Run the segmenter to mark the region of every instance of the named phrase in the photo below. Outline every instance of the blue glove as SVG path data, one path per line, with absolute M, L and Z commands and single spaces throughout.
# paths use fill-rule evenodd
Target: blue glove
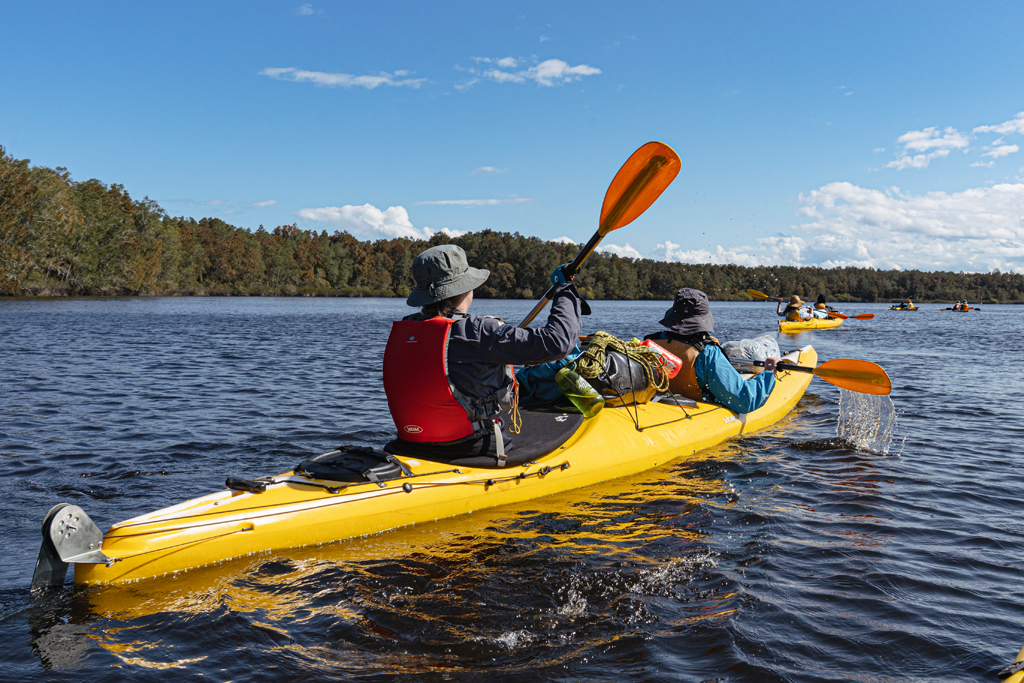
M 563 269 L 570 264 L 566 263 L 558 266 L 551 274 L 550 281 L 553 286 L 564 284 L 567 282 Z

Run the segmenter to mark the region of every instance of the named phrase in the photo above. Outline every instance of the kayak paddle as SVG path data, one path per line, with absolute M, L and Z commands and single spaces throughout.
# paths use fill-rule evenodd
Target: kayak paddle
M 755 299 L 759 299 L 766 300 L 771 298 L 766 294 L 757 290 L 753 289 L 745 289 L 746 293 L 750 296 Z
M 577 254 L 573 261 L 563 267 L 563 272 L 567 281 L 571 280 L 580 270 L 584 262 L 608 233 L 629 224 L 647 210 L 675 178 L 681 167 L 681 161 L 677 153 L 669 146 L 660 142 L 649 142 L 642 146 L 631 155 L 615 175 L 606 193 L 602 207 L 598 230 Z M 538 315 L 552 298 L 553 287 L 548 289 L 544 296 L 518 326 L 525 327 Z
M 869 320 L 875 318 L 874 314 L 861 314 L 850 316 L 837 312 L 828 312 L 827 315 L 831 318 L 835 318 L 844 320 L 852 318 L 860 320 Z
M 892 387 L 890 378 L 882 367 L 872 362 L 856 359 L 839 358 L 828 361 L 814 368 L 783 362 L 777 363 L 777 370 L 810 373 L 832 384 L 851 391 L 875 395 L 889 395 Z M 763 367 L 765 362 L 742 359 L 729 359 L 733 362 Z

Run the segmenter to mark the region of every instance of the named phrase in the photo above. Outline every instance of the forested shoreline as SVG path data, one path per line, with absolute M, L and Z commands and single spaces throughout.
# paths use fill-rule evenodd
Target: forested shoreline
M 154 200 L 133 200 L 122 186 L 94 180 L 74 181 L 65 168 L 50 169 L 12 158 L 0 146 L 0 296 L 159 295 L 407 296 L 414 283 L 410 269 L 415 256 L 429 246 L 453 242 L 464 248 L 472 265 L 491 270 L 491 277 L 476 293 L 483 298 L 538 298 L 546 288 L 550 271 L 576 254 L 579 246 L 486 230 L 453 238 L 439 233 L 427 241 L 402 238 L 362 241 L 345 232 L 308 231 L 291 224 L 252 232 L 215 218 L 170 217 Z M 833 301 L 896 301 L 911 297 L 916 302 L 977 301 L 1024 304 L 1024 275 L 1011 273 L 965 273 L 778 266 L 753 267 L 659 262 L 593 253 L 577 281 L 583 295 L 592 299 L 671 299 L 678 287 L 698 287 L 715 300 L 748 300 L 745 289 L 753 288 L 774 296 L 795 294 L 812 299 L 820 292 Z

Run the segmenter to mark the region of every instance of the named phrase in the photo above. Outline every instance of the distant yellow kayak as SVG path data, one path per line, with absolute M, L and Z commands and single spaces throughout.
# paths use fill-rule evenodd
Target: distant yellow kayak
M 914 311 L 919 310 L 920 306 L 906 307 L 891 305 L 889 310 L 904 311 Z
M 782 320 L 779 321 L 779 331 L 785 333 L 798 332 L 817 329 L 825 329 L 839 327 L 844 320 L 836 318 L 827 318 L 823 319 L 817 318 L 813 318 L 809 320 L 794 321 Z
M 785 417 L 802 397 L 813 375 L 783 370 L 766 404 L 749 414 L 737 414 L 720 405 L 698 402 L 684 409 L 669 402 L 648 403 L 629 409 L 608 408 L 586 421 L 557 449 L 520 465 L 496 469 L 453 465 L 400 456 L 408 474 L 376 482 L 341 484 L 292 469 L 258 481 L 260 489 L 226 489 L 121 522 L 102 535 L 81 508 L 70 506 L 60 509 L 49 528 L 58 545 L 64 543 L 65 523 L 97 537 L 82 544 L 81 554 L 66 560 L 74 563 L 76 584 L 122 583 L 162 576 L 250 554 L 328 543 L 541 497 L 637 473 L 710 447 L 732 437 L 763 429 Z M 806 367 L 817 367 L 817 354 L 811 346 L 786 354 L 790 361 Z M 643 431 L 634 425 L 636 416 Z

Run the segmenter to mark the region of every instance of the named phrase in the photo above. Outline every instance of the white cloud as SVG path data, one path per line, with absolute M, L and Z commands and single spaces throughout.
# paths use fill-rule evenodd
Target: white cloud
M 644 258 L 637 250 L 628 243 L 623 246 L 608 244 L 603 244 L 594 250 L 602 253 L 611 254 L 626 258 L 639 259 Z
M 277 204 L 277 200 L 268 200 L 262 201 L 252 203 L 252 206 L 256 208 L 266 208 Z
M 977 127 L 972 131 L 975 133 L 988 133 L 992 132 L 1002 134 L 1020 133 L 1024 135 L 1024 112 L 1019 112 L 1014 119 L 1000 124 L 989 126 L 981 126 Z
M 477 77 L 454 87 L 463 91 L 481 79 L 485 79 L 500 83 L 525 83 L 531 80 L 540 86 L 550 87 L 580 80 L 584 76 L 598 75 L 602 73 L 600 69 L 584 64 L 572 66 L 560 59 L 549 59 L 528 68 L 515 71 L 504 69 L 516 69 L 520 61 L 511 57 L 496 59 L 481 57 L 471 58 L 479 64 L 493 64 L 498 68 L 490 68 L 482 70 L 476 68 L 460 69 Z
M 417 228 L 412 224 L 405 208 L 401 206 L 390 207 L 383 211 L 369 203 L 361 206 L 348 205 L 337 207 L 307 208 L 299 211 L 299 216 L 305 220 L 325 223 L 355 235 L 372 238 L 391 238 L 402 237 L 414 239 L 428 239 L 435 234 L 443 233 L 456 238 L 467 232 L 443 228 L 439 232 L 426 227 Z
M 967 149 L 971 137 L 962 133 L 951 127 L 947 127 L 943 131 L 939 131 L 937 127 L 930 127 L 919 131 L 911 131 L 898 138 L 897 142 L 903 146 L 900 156 L 885 166 L 899 170 L 910 168 L 926 168 L 933 159 L 947 156 L 952 149 Z M 921 152 L 911 157 L 910 152 Z
M 356 76 L 352 74 L 317 72 L 288 67 L 289 68 L 266 68 L 258 73 L 275 79 L 301 83 L 305 82 L 312 83 L 319 87 L 337 87 L 350 88 L 355 86 L 371 89 L 384 85 L 396 87 L 407 87 L 418 88 L 429 80 L 425 78 L 405 78 L 410 72 L 402 70 L 393 73 L 381 72 L 376 75 Z
M 506 168 L 499 168 L 491 166 L 481 166 L 471 172 L 473 176 L 474 175 L 488 175 L 499 174 L 507 172 L 509 170 Z
M 566 236 L 550 239 L 549 242 L 575 245 L 579 243 L 575 240 Z
M 930 127 L 920 131 L 911 131 L 898 138 L 897 142 L 904 144 L 905 150 L 920 151 L 926 151 L 930 149 L 960 149 L 968 146 L 970 138 L 950 126 L 940 133 L 936 127 Z
M 848 266 L 859 267 L 989 272 L 996 267 L 1003 271 L 1024 273 L 1024 183 L 1002 184 L 952 193 L 940 192 L 912 195 L 893 188 L 884 191 L 864 188 L 845 182 L 835 182 L 801 197 L 802 207 L 799 214 L 805 221 L 790 227 L 799 234 L 770 236 L 758 239 L 754 245 L 709 249 L 686 249 L 670 241 L 657 245 L 651 256 L 660 260 L 696 263 L 734 263 L 742 265 L 815 265 L 828 268 Z
M 443 200 L 421 201 L 415 203 L 418 205 L 446 205 L 471 206 L 489 206 L 507 204 L 529 203 L 533 198 L 519 197 L 513 196 L 505 199 L 471 199 L 449 200 Z
M 652 253 L 652 258 L 660 261 L 690 263 L 722 264 L 731 263 L 748 266 L 769 265 L 768 261 L 760 257 L 744 252 L 750 247 L 741 247 L 735 250 L 726 250 L 720 244 L 712 251 L 701 249 L 694 250 L 684 249 L 678 244 L 668 240 L 656 246 Z
M 307 3 L 302 5 L 296 9 L 296 14 L 303 16 L 309 16 L 316 13 L 311 4 Z
M 978 161 L 980 162 L 971 163 L 969 167 L 982 167 L 989 168 L 993 167 L 995 162 L 991 161 L 986 162 Z M 994 185 L 994 180 L 993 183 Z
M 994 159 L 1006 156 L 1019 151 L 1019 146 L 1015 144 L 1011 145 L 1003 145 L 995 146 L 981 156 L 989 156 Z
M 899 158 L 886 164 L 887 167 L 894 168 L 901 170 L 908 168 L 926 168 L 929 164 L 931 160 L 948 156 L 949 150 L 948 149 L 937 150 L 928 154 L 922 154 L 911 157 L 905 154 Z

